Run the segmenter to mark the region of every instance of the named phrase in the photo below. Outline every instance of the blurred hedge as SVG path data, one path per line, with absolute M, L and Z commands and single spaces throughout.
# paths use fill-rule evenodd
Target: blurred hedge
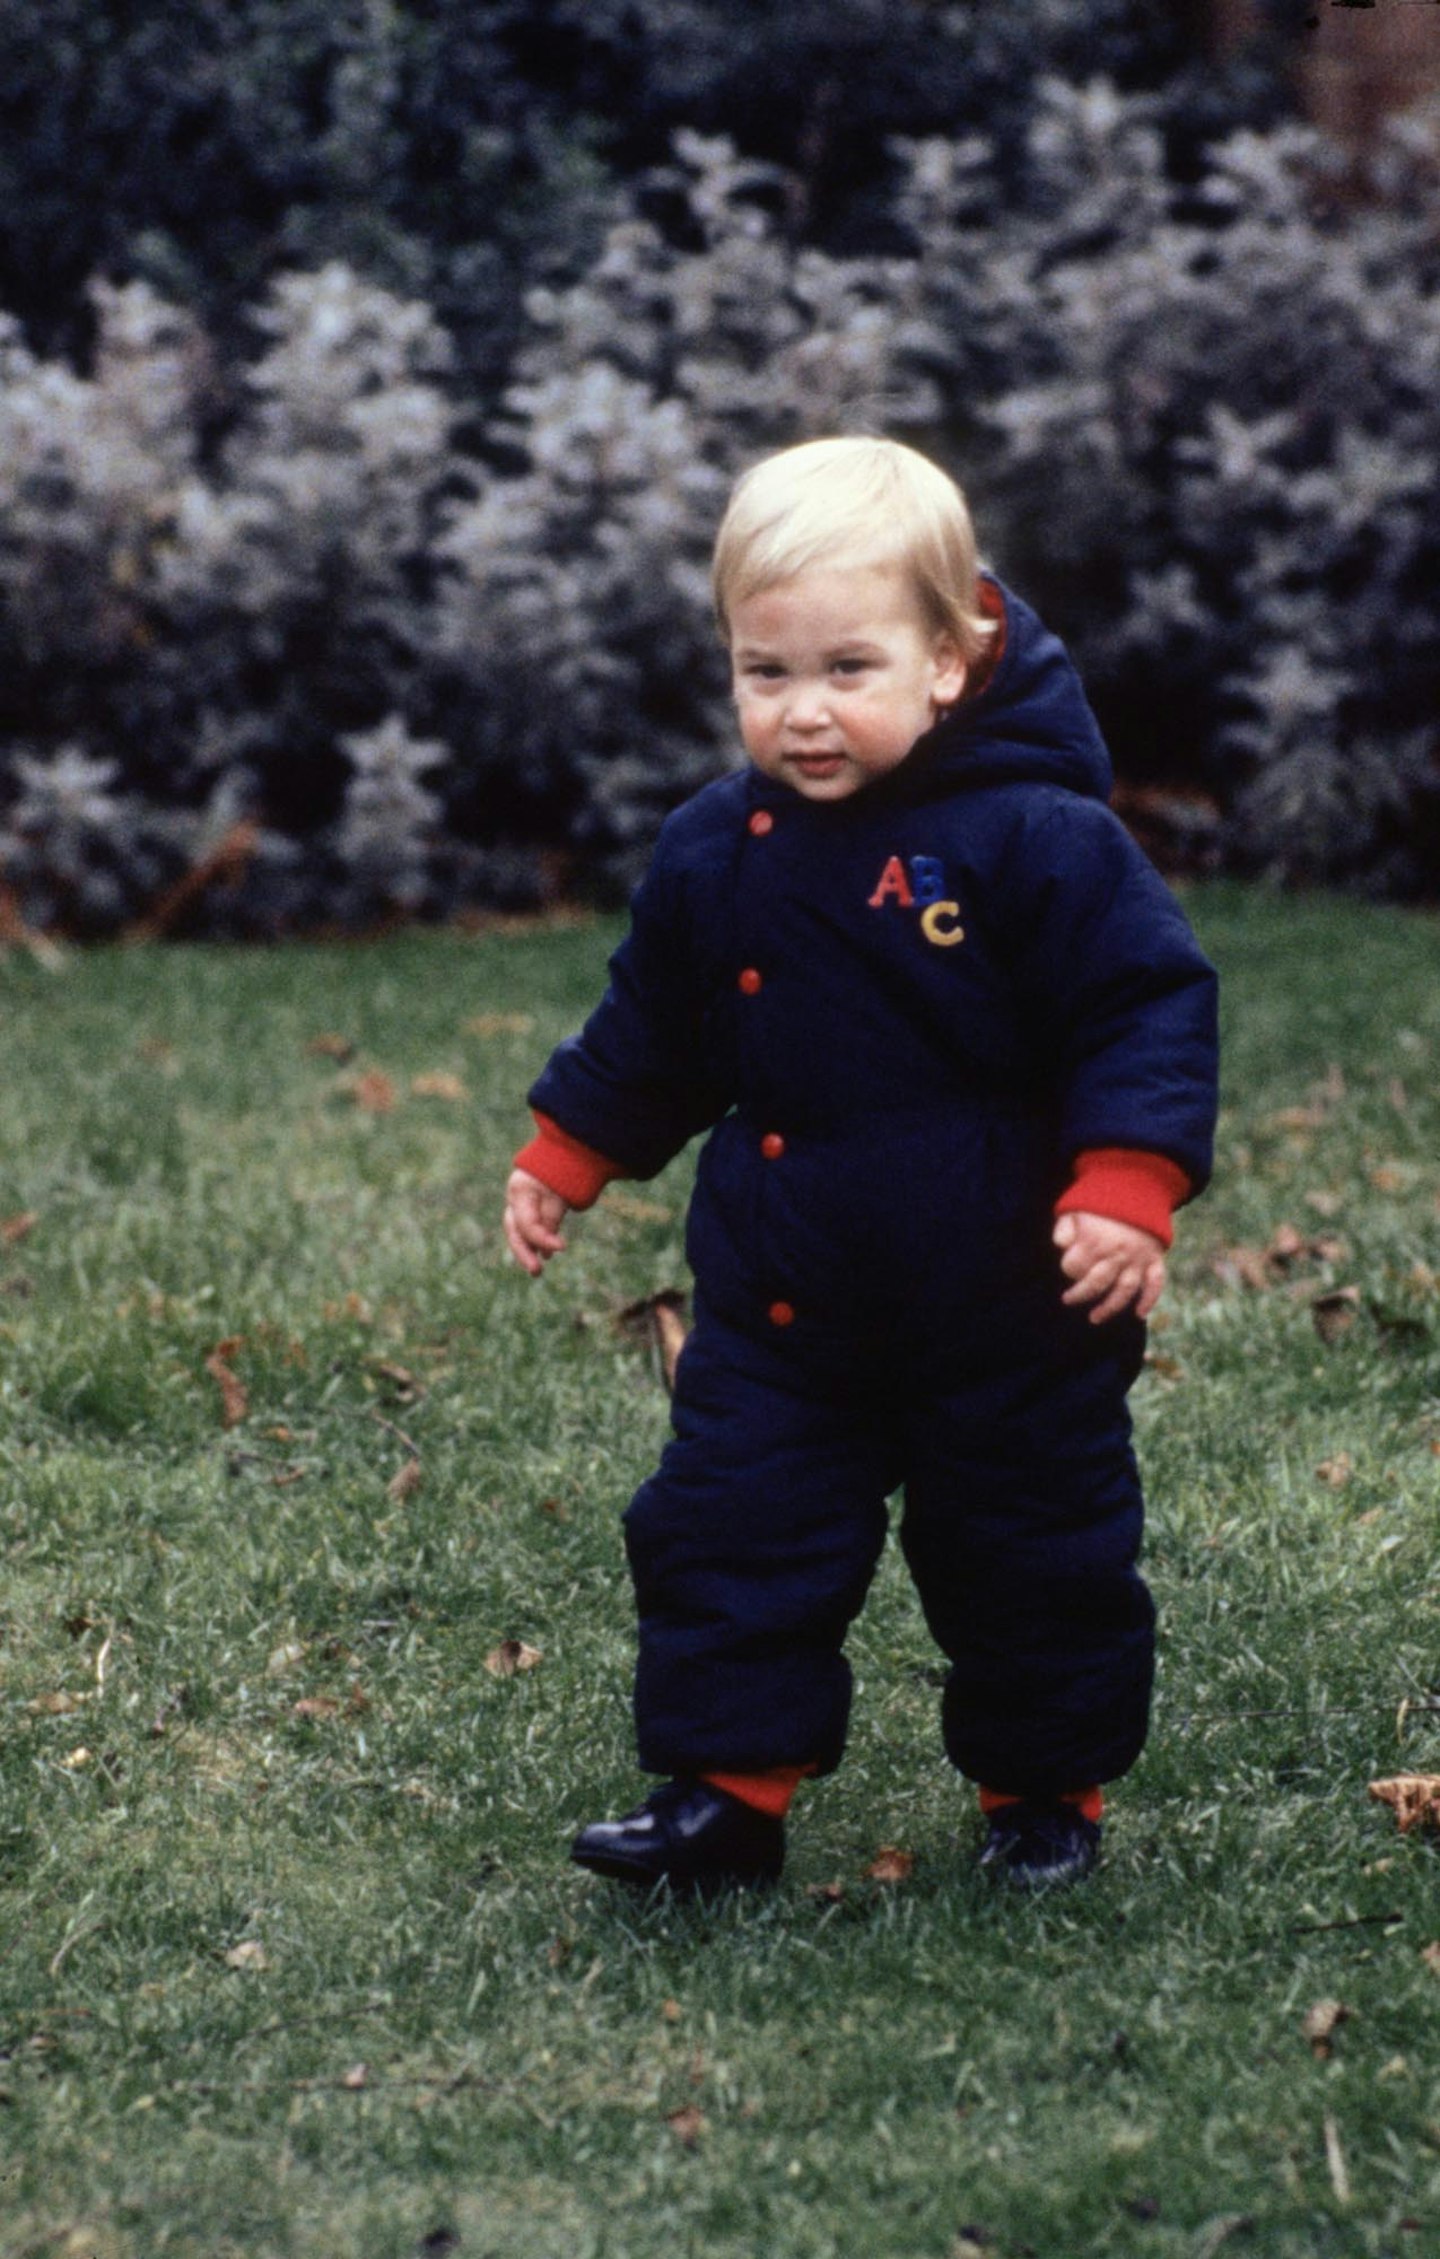
M 1101 9 L 1119 78 L 1026 74 L 1018 30 L 1064 63 L 1090 10 L 1040 0 L 997 28 L 993 11 L 940 10 L 985 37 L 931 42 L 988 125 L 896 136 L 828 189 L 823 132 L 799 172 L 686 127 L 634 177 L 589 170 L 564 253 L 533 214 L 490 231 L 517 256 L 514 307 L 481 347 L 453 312 L 463 245 L 424 235 L 423 289 L 404 289 L 397 203 L 376 256 L 279 269 L 248 304 L 137 279 L 90 285 L 84 338 L 11 319 L 0 333 L 0 846 L 7 920 L 92 934 L 123 926 L 256 933 L 531 902 L 573 883 L 624 883 L 667 806 L 730 758 L 724 670 L 706 617 L 704 562 L 725 484 L 758 450 L 815 432 L 862 425 L 907 435 L 949 461 L 971 489 L 990 556 L 1070 636 L 1120 758 L 1128 812 L 1164 852 L 1192 862 L 1413 894 L 1440 888 L 1435 477 L 1440 424 L 1440 126 L 1415 118 L 1376 152 L 1374 194 L 1343 193 L 1316 138 L 1274 115 L 1274 79 L 1185 80 L 1118 6 Z M 645 102 L 625 113 L 638 144 L 667 101 L 725 108 L 721 10 L 651 7 Z M 408 27 L 437 71 L 461 12 L 439 6 L 418 20 L 403 10 L 356 9 L 356 114 L 380 130 L 365 27 Z M 589 7 L 577 67 L 619 41 L 620 8 Z M 857 49 L 878 32 L 876 9 L 856 0 L 828 14 Z M 474 38 L 493 42 L 537 11 L 470 8 Z M 230 10 L 176 10 L 172 31 L 219 37 Z M 332 248 L 336 204 L 285 203 L 292 235 L 305 211 Z M 300 165 L 304 133 L 279 118 L 273 162 Z M 384 140 L 372 142 L 380 185 L 414 178 Z M 279 38 L 279 9 L 242 12 Z

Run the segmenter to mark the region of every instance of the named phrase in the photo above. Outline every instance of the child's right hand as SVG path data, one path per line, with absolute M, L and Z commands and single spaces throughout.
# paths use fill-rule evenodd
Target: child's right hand
M 558 1230 L 570 1206 L 566 1200 L 523 1169 L 514 1169 L 507 1184 L 504 1226 L 506 1240 L 517 1261 L 532 1276 L 538 1276 L 551 1255 L 564 1250 L 566 1243 Z

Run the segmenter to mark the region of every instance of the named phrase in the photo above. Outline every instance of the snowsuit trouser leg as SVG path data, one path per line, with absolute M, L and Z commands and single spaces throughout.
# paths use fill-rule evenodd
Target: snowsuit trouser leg
M 848 1719 L 852 1678 L 841 1645 L 872 1579 L 886 1530 L 885 1499 L 899 1478 L 881 1426 L 841 1390 L 809 1384 L 796 1360 L 704 1316 L 679 1359 L 673 1408 L 675 1435 L 625 1516 L 626 1541 L 640 1618 L 635 1703 L 640 1763 L 655 1772 L 749 1771 L 800 1762 L 827 1771 L 839 1761 Z
M 959 1770 L 999 1791 L 1042 1796 L 1117 1777 L 1133 1764 L 1145 1740 L 1153 1665 L 1153 1604 L 1136 1567 L 1144 1513 L 1124 1395 L 1137 1370 L 1144 1335 L 1133 1321 L 1120 1319 L 1079 1360 L 1038 1357 L 979 1383 L 951 1386 L 910 1407 L 905 1433 L 906 1501 L 901 1542 L 933 1634 L 952 1664 L 942 1707 L 946 1752 Z

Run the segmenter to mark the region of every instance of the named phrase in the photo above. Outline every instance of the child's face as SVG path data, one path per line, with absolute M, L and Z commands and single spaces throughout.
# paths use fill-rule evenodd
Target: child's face
M 732 680 L 742 739 L 756 768 L 814 801 L 841 801 L 899 765 L 944 707 L 954 703 L 964 686 L 967 667 L 952 636 L 931 630 L 901 566 L 858 564 L 814 567 L 732 606 L 730 617 Z

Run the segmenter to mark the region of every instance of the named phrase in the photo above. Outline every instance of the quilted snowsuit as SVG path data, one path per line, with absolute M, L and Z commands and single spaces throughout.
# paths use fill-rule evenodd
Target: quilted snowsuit
M 926 733 L 904 763 L 847 800 L 818 804 L 752 770 L 710 784 L 666 822 L 601 1003 L 579 1035 L 557 1049 L 530 1094 L 532 1107 L 629 1176 L 650 1177 L 695 1134 L 708 1129 L 688 1224 L 697 1321 L 677 1368 L 673 1439 L 625 1518 L 640 1623 L 636 1707 L 640 1763 L 663 1774 L 837 1763 L 851 1699 L 842 1642 L 879 1560 L 889 1494 L 904 1486 L 901 1544 L 934 1636 L 950 1662 L 942 1724 L 952 1763 L 997 1790 L 1042 1796 L 1120 1775 L 1144 1743 L 1153 1658 L 1153 1606 L 1136 1567 L 1143 1515 L 1124 1398 L 1141 1362 L 1144 1328 L 1129 1314 L 1099 1327 L 1063 1304 L 1052 1216 L 1079 1153 L 1117 1147 L 1163 1157 L 1198 1191 L 1208 1176 L 1215 1101 L 1215 981 L 1176 902 L 1107 807 L 1110 762 L 1068 656 L 1024 603 L 1002 591 L 1007 642 L 989 683 Z

